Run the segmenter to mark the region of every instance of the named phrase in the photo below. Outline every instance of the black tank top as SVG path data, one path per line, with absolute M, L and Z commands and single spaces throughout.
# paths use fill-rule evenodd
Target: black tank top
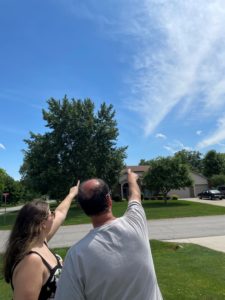
M 46 282 L 42 287 L 40 292 L 38 300 L 49 300 L 54 299 L 55 294 L 58 280 L 62 270 L 62 258 L 58 255 L 53 253 L 57 260 L 57 264 L 56 266 L 52 268 L 49 264 L 38 252 L 34 251 L 30 251 L 27 255 L 34 253 L 38 255 L 42 260 L 43 264 L 46 266 L 49 271 L 50 275 Z M 13 270 L 13 272 L 15 268 L 18 263 L 14 266 Z M 11 282 L 12 287 L 13 289 L 12 279 Z

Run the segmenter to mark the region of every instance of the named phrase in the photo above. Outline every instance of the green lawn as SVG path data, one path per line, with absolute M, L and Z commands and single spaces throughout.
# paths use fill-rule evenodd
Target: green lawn
M 185 217 L 204 216 L 217 215 L 221 215 L 225 214 L 225 207 L 221 207 L 210 205 L 179 200 L 169 200 L 167 206 L 163 201 L 157 200 L 147 200 L 149 201 L 144 201 L 143 205 L 148 219 L 159 219 L 166 218 Z M 63 225 L 90 223 L 89 218 L 74 204 L 73 204 Z M 8 213 L 4 216 L 0 214 L 0 230 L 6 229 L 10 229 L 15 219 L 17 212 Z M 122 216 L 125 211 L 127 206 L 127 202 L 114 202 L 113 207 L 113 211 L 116 217 Z
M 225 299 L 225 254 L 192 244 L 183 244 L 167 243 L 153 240 L 151 244 L 153 256 L 159 284 L 163 295 L 164 300 L 194 299 L 199 300 L 219 300 Z M 0 272 L 0 299 L 11 300 L 12 298 L 10 286 L 5 284 L 5 283 Z M 55 251 L 64 257 L 67 249 L 56 249 Z M 0 255 L 0 266 L 2 259 Z
M 200 300 L 219 300 L 225 299 L 225 253 L 214 251 L 197 245 L 189 244 L 181 244 L 181 249 L 178 244 L 161 242 L 157 241 L 152 241 L 151 244 L 159 285 L 165 300 L 193 299 Z

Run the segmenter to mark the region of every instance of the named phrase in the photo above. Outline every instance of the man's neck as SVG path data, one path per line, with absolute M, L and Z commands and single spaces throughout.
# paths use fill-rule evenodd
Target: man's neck
M 100 215 L 92 216 L 91 218 L 92 224 L 94 228 L 99 227 L 106 224 L 111 222 L 112 221 L 116 219 L 115 215 L 114 217 L 111 211 L 109 212 L 107 212 Z

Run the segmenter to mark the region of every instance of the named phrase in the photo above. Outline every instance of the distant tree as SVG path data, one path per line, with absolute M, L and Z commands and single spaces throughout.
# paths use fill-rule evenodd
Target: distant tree
M 165 157 L 161 156 L 158 156 L 157 158 L 149 159 L 150 160 L 141 159 L 139 162 L 139 166 L 143 165 L 150 166 L 153 162 L 154 164 L 154 161 Z
M 213 175 L 210 179 L 210 185 L 215 188 L 216 188 L 221 185 L 225 185 L 225 174 L 216 174 L 218 175 Z
M 202 154 L 198 151 L 190 151 L 183 149 L 183 150 L 176 152 L 174 156 L 175 158 L 179 159 L 182 164 L 187 164 L 191 170 L 197 172 L 201 173 L 202 171 Z
M 89 99 L 81 100 L 69 99 L 65 96 L 62 101 L 51 98 L 47 101 L 48 105 L 48 110 L 43 110 L 43 119 L 47 122 L 46 126 L 51 130 L 43 135 L 31 133 L 30 139 L 26 140 L 28 148 L 24 153 L 24 161 L 20 171 L 23 179 L 27 185 L 43 194 L 48 194 L 52 197 L 61 198 L 67 193 L 70 186 L 75 183 L 77 179 L 83 180 L 92 177 L 100 177 L 105 180 L 112 186 L 118 179 L 119 174 L 124 165 L 123 161 L 126 156 L 125 152 L 128 147 L 117 147 L 117 138 L 119 134 L 115 117 L 115 111 L 112 105 L 101 104 L 99 109 L 96 113 L 94 103 Z
M 146 188 L 157 193 L 161 193 L 164 197 L 165 201 L 168 193 L 171 189 L 179 189 L 187 187 L 192 185 L 192 181 L 190 177 L 189 172 L 187 165 L 179 162 L 179 160 L 173 157 L 160 157 L 151 161 L 150 167 L 144 178 L 144 181 Z
M 141 159 L 139 163 L 139 166 L 144 165 L 150 165 L 152 160 L 149 160 Z
M 222 173 L 224 171 L 225 167 L 225 163 L 224 156 L 214 150 L 211 150 L 207 152 L 203 159 L 203 173 L 207 178 L 211 178 L 213 175 L 217 175 Z
M 0 194 L 1 196 L 4 191 L 5 187 L 5 182 L 8 175 L 4 169 L 0 168 Z
M 222 164 L 222 169 L 221 173 L 224 174 L 225 174 L 225 153 L 217 153 Z
M 0 168 L 0 202 L 4 200 L 3 195 L 3 193 L 9 193 L 9 195 L 7 197 L 7 202 L 13 203 L 17 203 L 18 201 L 25 200 L 30 200 L 30 196 L 34 196 L 34 194 L 26 189 L 24 184 L 20 181 L 17 181 L 15 180 L 7 174 L 5 170 Z

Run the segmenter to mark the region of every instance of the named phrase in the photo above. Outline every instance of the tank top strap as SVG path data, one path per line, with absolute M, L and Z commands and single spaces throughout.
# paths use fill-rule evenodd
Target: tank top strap
M 52 251 L 51 250 L 48 246 L 48 244 L 46 240 L 45 239 L 44 243 L 54 256 L 55 256 L 57 263 L 58 266 L 62 266 L 62 261 L 63 261 L 61 256 L 57 254 Z
M 51 272 L 51 268 L 52 269 L 49 263 L 43 258 L 41 254 L 35 251 L 29 251 L 27 254 L 27 255 L 32 254 L 33 254 L 33 253 L 38 255 L 42 260 L 42 261 L 49 271 Z

